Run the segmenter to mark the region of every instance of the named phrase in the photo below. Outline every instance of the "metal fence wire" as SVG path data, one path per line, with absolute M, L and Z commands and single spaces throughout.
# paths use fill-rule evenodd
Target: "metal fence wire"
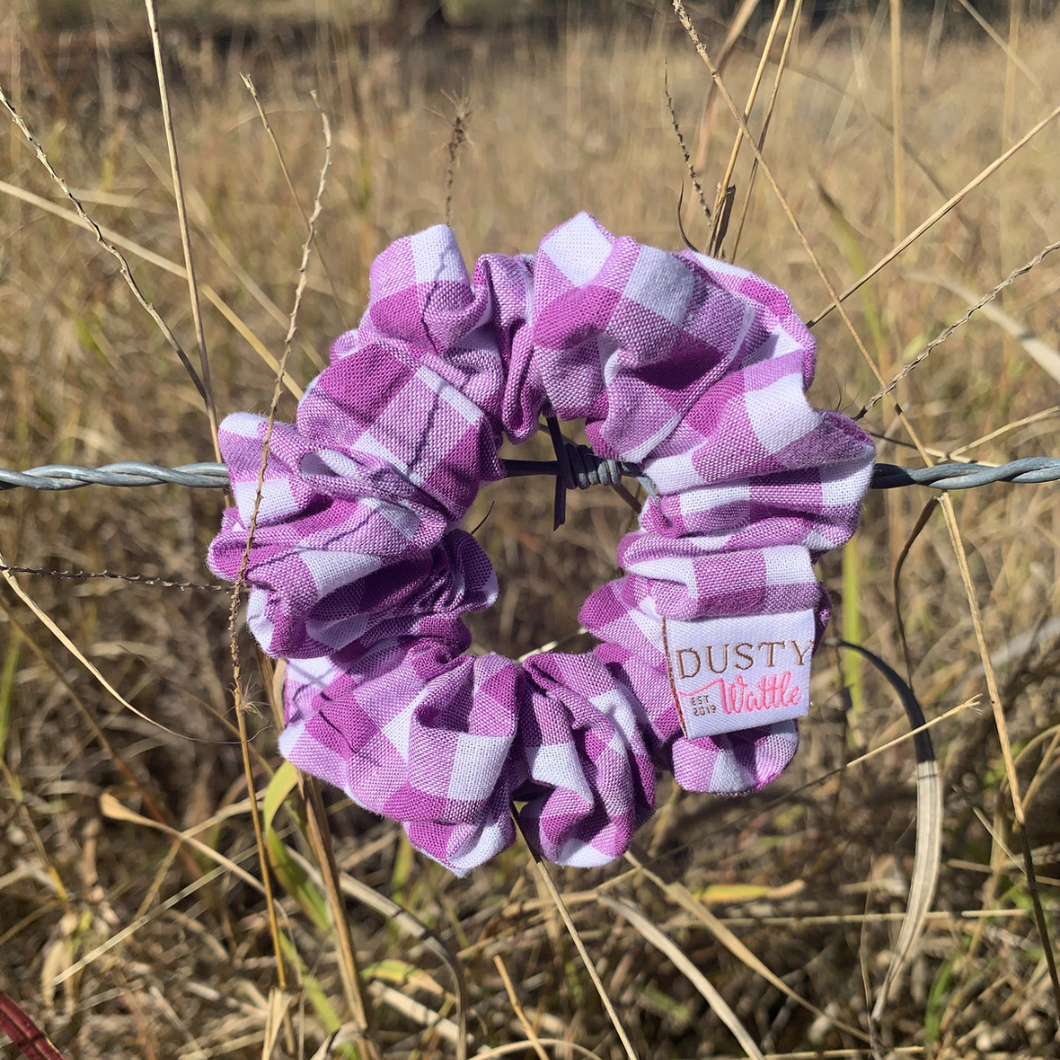
M 195 463 L 169 468 L 138 461 L 128 461 L 92 468 L 62 464 L 37 467 L 22 471 L 0 468 L 0 491 L 21 487 L 46 491 L 66 491 L 90 485 L 137 487 L 170 484 L 194 488 L 224 488 L 230 484 L 227 466 L 217 463 Z M 995 466 L 973 463 L 947 463 L 925 468 L 910 468 L 884 463 L 875 464 L 871 489 L 887 489 L 916 485 L 942 490 L 963 490 L 999 482 L 1040 483 L 1060 480 L 1060 459 L 1042 456 L 1021 459 Z M 555 475 L 560 471 L 558 461 L 504 460 L 508 477 L 534 475 Z M 590 466 L 586 475 L 579 475 L 577 485 L 581 488 L 600 482 L 607 485 L 607 476 Z M 618 464 L 620 474 L 631 477 L 641 477 L 640 469 L 633 465 Z M 603 466 L 607 463 L 591 455 Z

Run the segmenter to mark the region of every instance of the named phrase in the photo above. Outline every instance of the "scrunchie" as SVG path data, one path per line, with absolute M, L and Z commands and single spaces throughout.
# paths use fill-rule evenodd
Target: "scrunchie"
M 798 745 L 795 719 L 760 724 L 765 693 L 729 685 L 742 728 L 690 739 L 682 733 L 674 674 L 664 648 L 665 625 L 805 613 L 812 642 L 828 621 L 828 597 L 812 572 L 815 559 L 852 535 L 873 465 L 873 444 L 849 419 L 810 408 L 804 395 L 814 372 L 814 342 L 782 291 L 746 271 L 690 251 L 672 254 L 612 235 L 584 212 L 547 235 L 534 256 L 483 255 L 470 281 L 450 228 L 439 226 L 393 243 L 372 265 L 370 303 L 358 328 L 341 336 L 299 405 L 296 425 L 275 424 L 248 568 L 248 624 L 266 653 L 288 659 L 282 752 L 294 765 L 339 787 L 361 806 L 400 821 L 413 845 L 461 875 L 513 843 L 513 802 L 530 843 L 547 859 L 566 865 L 597 866 L 621 855 L 654 808 L 655 770 L 666 767 L 684 789 L 733 795 L 759 789 L 786 768 Z M 490 561 L 472 536 L 458 528 L 482 484 L 505 477 L 497 447 L 533 436 L 542 414 L 584 422 L 594 453 L 640 466 L 656 488 L 617 554 L 625 575 L 590 594 L 578 617 L 602 643 L 587 654 L 541 653 L 520 664 L 495 654 L 467 657 L 471 639 L 460 615 L 492 605 L 498 588 Z M 242 412 L 224 420 L 219 438 L 236 497 L 208 554 L 212 571 L 231 581 L 238 575 L 255 500 L 266 422 Z M 737 669 L 755 648 L 733 642 Z

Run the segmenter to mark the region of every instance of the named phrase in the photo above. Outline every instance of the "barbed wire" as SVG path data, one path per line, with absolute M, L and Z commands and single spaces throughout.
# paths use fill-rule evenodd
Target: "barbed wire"
M 45 491 L 66 491 L 90 485 L 137 487 L 170 484 L 194 488 L 224 488 L 230 485 L 228 469 L 223 463 L 201 463 L 164 467 L 139 461 L 115 463 L 92 469 L 71 465 L 49 465 L 18 471 L 0 468 L 0 491 L 22 487 Z M 947 463 L 924 468 L 910 468 L 884 463 L 875 464 L 871 489 L 889 489 L 917 485 L 948 491 L 974 488 L 998 482 L 1022 484 L 1060 481 L 1060 459 L 1042 456 L 1025 458 L 994 466 L 975 463 Z M 559 469 L 558 461 L 504 460 L 507 476 L 556 475 Z M 610 484 L 606 472 L 590 468 L 577 476 L 580 489 L 595 484 Z M 609 463 L 623 476 L 644 478 L 636 465 L 603 461 L 590 453 L 591 458 L 599 461 L 603 469 Z
M 139 487 L 168 484 L 197 488 L 223 488 L 230 485 L 229 473 L 225 464 L 201 463 L 164 467 L 137 461 L 116 463 L 93 469 L 71 465 L 48 465 L 18 472 L 0 468 L 0 491 L 21 487 L 46 491 L 65 491 L 91 485 Z M 942 490 L 968 489 L 997 482 L 1030 483 L 1060 481 L 1060 458 L 1031 457 L 996 466 L 968 463 L 950 463 L 916 469 L 882 463 L 876 463 L 870 488 L 887 489 L 916 485 Z M 638 465 L 604 460 L 585 447 L 565 443 L 569 467 L 561 468 L 559 461 L 503 460 L 508 477 L 539 475 L 559 476 L 565 487 L 586 489 L 593 485 L 616 485 L 621 477 L 636 477 L 653 492 Z M 176 581 L 163 578 L 110 572 L 76 572 L 0 564 L 0 570 L 65 579 L 109 579 L 137 584 L 185 590 L 231 591 L 228 586 Z
M 197 582 L 175 581 L 159 577 L 121 573 L 107 570 L 92 572 L 68 571 L 25 566 L 0 564 L 0 571 L 6 571 L 10 573 L 20 573 L 66 580 L 79 580 L 102 579 L 125 582 L 139 585 L 186 590 L 200 590 L 231 593 L 233 587 L 223 584 L 206 584 Z

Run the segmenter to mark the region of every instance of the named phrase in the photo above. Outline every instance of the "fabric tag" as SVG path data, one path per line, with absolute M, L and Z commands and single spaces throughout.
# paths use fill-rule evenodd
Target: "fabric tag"
M 683 621 L 662 619 L 662 636 L 670 683 L 685 737 L 691 739 L 742 730 L 808 714 L 810 665 L 815 636 L 814 611 L 792 613 Z

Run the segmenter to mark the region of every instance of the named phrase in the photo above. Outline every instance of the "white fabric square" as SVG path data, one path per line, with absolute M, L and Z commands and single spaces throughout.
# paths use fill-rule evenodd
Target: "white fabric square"
M 749 419 L 760 444 L 767 453 L 774 454 L 815 429 L 820 421 L 820 414 L 809 407 L 803 395 L 801 374 L 793 373 L 762 389 L 746 392 L 744 399 Z
M 483 418 L 483 412 L 469 399 L 440 375 L 430 369 L 420 366 L 416 372 L 416 380 L 436 394 L 469 424 L 474 424 Z
M 299 506 L 294 497 L 289 478 L 264 479 L 261 486 L 261 500 L 258 509 L 257 524 L 261 526 L 289 515 L 297 511 Z M 248 527 L 253 515 L 258 489 L 257 481 L 250 480 L 233 483 L 232 488 L 242 522 Z
M 326 688 L 339 676 L 339 672 L 328 655 L 305 659 L 290 659 L 287 663 L 287 669 L 288 679 L 299 684 L 322 690 Z
M 701 264 L 716 278 L 724 277 L 736 281 L 748 278 L 756 278 L 753 273 L 731 263 L 712 258 L 707 255 L 697 252 L 692 252 L 692 256 Z
M 389 449 L 381 439 L 371 434 L 366 434 L 358 440 L 357 448 L 360 452 L 378 457 L 383 462 L 398 470 L 405 477 L 416 486 L 422 487 L 431 470 L 430 468 L 425 469 L 425 474 L 411 467 L 400 457 Z
M 222 432 L 252 439 L 257 439 L 263 436 L 266 421 L 260 415 L 244 412 L 237 412 L 226 416 L 221 425 Z
M 300 557 L 313 578 L 318 595 L 322 597 L 342 586 L 358 580 L 379 569 L 382 563 L 378 557 L 355 553 L 305 549 L 300 553 Z
M 256 638 L 267 650 L 272 641 L 274 630 L 274 623 L 265 616 L 265 611 L 268 601 L 268 595 L 264 590 L 253 589 L 250 594 L 247 607 L 247 624 Z
M 408 761 L 409 745 L 409 734 L 412 717 L 416 707 L 426 696 L 427 690 L 426 688 L 401 711 L 392 718 L 382 729 L 383 734 L 388 738 L 404 760 Z
M 531 748 L 527 748 L 527 757 L 531 775 L 536 780 L 572 791 L 589 803 L 593 800 L 586 784 L 576 750 L 571 743 Z
M 816 581 L 808 551 L 804 546 L 792 546 L 765 547 L 761 552 L 765 566 L 765 585 L 770 586 L 797 584 L 810 584 Z
M 694 285 L 693 272 L 673 255 L 654 248 L 642 247 L 631 271 L 624 292 L 624 297 L 647 308 L 676 326 L 684 324 Z
M 500 765 L 506 756 L 507 745 L 496 737 L 461 732 L 457 738 L 457 743 L 448 790 L 448 797 L 456 801 L 486 801 L 493 791 Z
M 750 499 L 750 487 L 747 479 L 716 486 L 711 486 L 682 492 L 679 497 L 681 515 L 689 515 L 713 510 L 736 503 L 747 503 Z
M 543 241 L 540 248 L 575 286 L 584 286 L 597 274 L 611 251 L 611 244 L 599 230 L 588 214 L 582 212 Z
M 416 283 L 421 284 L 443 281 L 467 284 L 467 271 L 451 231 L 447 226 L 437 225 L 408 238 L 412 251 Z

